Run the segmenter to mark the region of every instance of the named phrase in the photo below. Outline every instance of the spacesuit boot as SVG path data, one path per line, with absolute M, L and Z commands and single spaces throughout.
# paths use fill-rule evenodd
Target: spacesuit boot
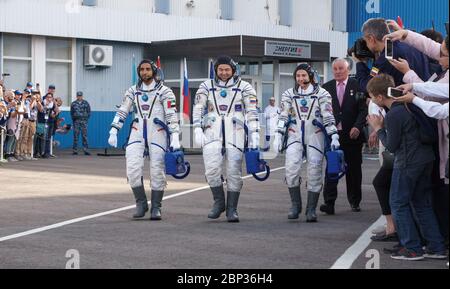
M 149 208 L 148 207 L 148 203 L 145 192 L 144 186 L 141 186 L 136 188 L 132 188 L 133 193 L 135 197 L 136 203 L 136 213 L 132 217 L 136 219 L 144 217 Z
M 316 208 L 318 203 L 318 201 L 320 194 L 318 193 L 310 192 L 309 190 L 308 195 L 306 211 L 306 221 L 309 222 L 317 222 Z
M 151 197 L 151 215 L 150 220 L 161 220 L 161 204 L 164 192 L 165 191 L 160 191 L 152 190 Z
M 289 188 L 289 191 L 291 199 L 292 206 L 288 215 L 288 219 L 298 219 L 300 214 L 302 210 L 302 204 L 301 197 L 300 186 L 292 188 Z
M 214 200 L 214 204 L 212 209 L 210 213 L 208 214 L 208 218 L 213 219 L 218 219 L 220 216 L 225 210 L 226 209 L 225 204 L 225 195 L 224 191 L 223 186 L 212 188 L 211 189 Z
M 234 192 L 228 191 L 227 194 L 227 198 L 226 215 L 229 223 L 230 222 L 239 222 L 239 217 L 237 212 L 237 208 L 240 192 Z

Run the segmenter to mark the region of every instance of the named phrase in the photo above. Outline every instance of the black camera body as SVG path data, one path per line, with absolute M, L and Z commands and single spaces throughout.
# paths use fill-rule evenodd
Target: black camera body
M 357 92 L 355 98 L 357 102 L 366 102 L 367 98 L 368 98 L 368 94 L 364 92 Z
M 375 59 L 375 55 L 370 51 L 365 40 L 362 38 L 357 39 L 354 44 L 348 51 L 348 55 L 350 56 L 354 53 L 357 58 L 360 59 Z

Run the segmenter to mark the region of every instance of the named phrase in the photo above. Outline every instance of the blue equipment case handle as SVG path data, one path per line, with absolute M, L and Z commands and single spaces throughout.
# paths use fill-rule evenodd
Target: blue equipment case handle
M 314 119 L 312 123 L 313 125 L 317 127 L 324 133 L 325 145 L 325 150 L 324 154 L 328 161 L 328 154 L 331 152 L 337 152 L 332 150 L 331 145 L 330 137 L 329 137 L 323 124 Z M 347 172 L 347 165 L 344 160 L 343 153 L 341 150 L 340 152 L 342 155 L 342 160 L 344 168 L 344 170 L 339 175 L 335 177 L 328 175 L 329 179 L 332 181 L 338 181 L 343 177 L 344 177 Z M 327 172 L 328 174 L 328 169 Z
M 162 121 L 157 118 L 155 118 L 153 122 L 158 125 L 162 127 L 166 132 L 166 137 L 168 152 L 167 150 L 166 154 L 175 154 L 177 153 L 181 155 L 177 157 L 182 157 L 184 162 L 184 154 L 181 150 L 176 150 L 176 151 L 171 147 L 170 146 L 170 132 L 168 126 Z M 170 175 L 176 179 L 183 179 L 187 177 L 189 175 L 190 171 L 190 163 L 186 161 L 184 163 L 185 171 L 184 173 L 180 174 L 172 174 Z
M 233 123 L 241 126 L 244 128 L 245 134 L 244 153 L 246 154 L 246 158 L 251 155 L 253 154 L 257 154 L 258 156 L 258 162 L 265 167 L 266 172 L 265 176 L 261 177 L 258 176 L 259 173 L 252 173 L 252 176 L 257 180 L 262 182 L 268 179 L 270 175 L 270 168 L 264 160 L 259 159 L 260 152 L 259 149 L 250 149 L 248 145 L 249 141 L 248 140 L 248 128 L 246 124 L 239 120 L 235 118 L 233 118 Z

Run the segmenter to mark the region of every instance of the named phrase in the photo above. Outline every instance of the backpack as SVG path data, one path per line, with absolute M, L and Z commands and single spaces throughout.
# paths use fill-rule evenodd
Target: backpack
M 419 135 L 421 143 L 425 145 L 431 145 L 435 144 L 438 140 L 439 136 L 437 128 L 437 120 L 429 117 L 418 107 L 412 104 L 405 104 L 406 110 L 408 111 L 416 122 L 418 126 L 419 130 Z

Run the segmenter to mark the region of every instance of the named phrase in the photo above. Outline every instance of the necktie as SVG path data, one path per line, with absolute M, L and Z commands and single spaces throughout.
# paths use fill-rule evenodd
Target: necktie
M 343 82 L 339 82 L 337 90 L 337 95 L 339 102 L 339 103 L 342 108 L 342 104 L 344 99 L 345 90 L 345 87 Z

